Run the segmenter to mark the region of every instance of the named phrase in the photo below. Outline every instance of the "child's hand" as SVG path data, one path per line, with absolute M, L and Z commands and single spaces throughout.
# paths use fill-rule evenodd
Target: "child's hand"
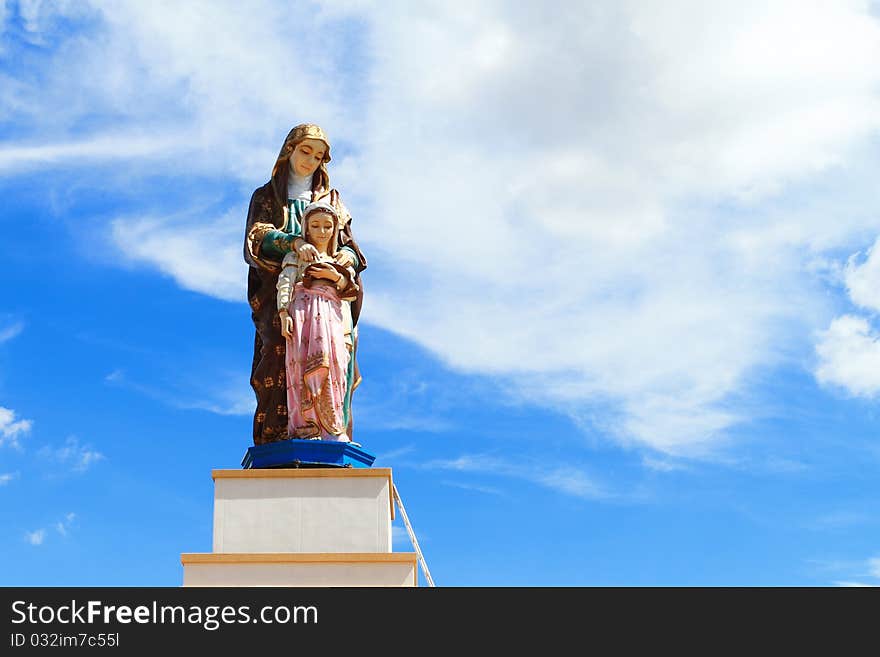
M 317 261 L 319 256 L 318 252 L 314 245 L 304 241 L 297 249 L 297 256 L 300 261 L 307 263 L 312 263 Z
M 320 279 L 324 279 L 334 281 L 338 279 L 340 275 L 329 263 L 318 263 L 309 266 L 306 271 L 311 278 Z
M 293 339 L 293 320 L 285 310 L 280 313 L 281 334 L 286 338 Z

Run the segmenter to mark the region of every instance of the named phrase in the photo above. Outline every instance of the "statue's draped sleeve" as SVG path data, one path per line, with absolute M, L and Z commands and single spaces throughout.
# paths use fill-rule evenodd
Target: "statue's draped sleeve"
M 252 196 L 249 207 L 245 238 L 244 251 L 245 260 L 250 266 L 277 272 L 280 266 L 280 257 L 265 248 L 267 236 L 278 239 L 283 237 L 284 233 L 279 230 L 283 224 L 283 211 L 279 213 L 279 204 L 273 197 L 271 186 L 267 184 L 256 190 Z

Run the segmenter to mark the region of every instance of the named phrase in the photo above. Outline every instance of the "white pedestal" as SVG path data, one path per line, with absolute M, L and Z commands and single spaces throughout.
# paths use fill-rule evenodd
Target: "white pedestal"
M 394 516 L 391 470 L 387 468 L 305 468 L 284 469 L 214 470 L 215 493 L 212 553 L 180 555 L 184 570 L 183 586 L 417 586 L 417 563 L 415 553 L 392 553 L 391 527 Z
M 417 587 L 417 565 L 415 553 L 319 554 L 291 553 L 275 554 L 271 553 L 184 554 L 181 559 L 184 566 L 184 586 L 294 586 L 335 587 Z
M 213 474 L 215 484 L 213 552 L 391 553 L 391 525 L 394 512 L 391 491 L 391 470 L 386 468 L 341 468 L 311 469 L 216 470 Z

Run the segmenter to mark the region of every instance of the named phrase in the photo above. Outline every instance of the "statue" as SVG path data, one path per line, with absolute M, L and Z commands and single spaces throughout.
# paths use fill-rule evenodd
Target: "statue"
M 337 281 L 330 271 L 347 275 L 346 287 L 336 293 L 341 312 L 350 316 L 348 336 L 343 338 L 346 347 L 345 380 L 340 417 L 326 418 L 331 431 L 318 431 L 317 437 L 352 438 L 351 396 L 360 381 L 356 360 L 357 346 L 357 324 L 363 297 L 360 275 L 367 263 L 352 234 L 350 214 L 340 199 L 338 191 L 330 187 L 327 165 L 330 161 L 330 142 L 323 129 L 311 123 L 294 127 L 287 136 L 277 158 L 269 181 L 252 194 L 245 232 L 244 257 L 249 266 L 248 298 L 256 331 L 251 381 L 257 400 L 253 426 L 253 444 L 259 445 L 301 436 L 289 434 L 287 344 L 281 332 L 282 315 L 278 313 L 279 276 L 285 256 L 292 255 L 288 262 L 299 273 L 291 279 L 292 303 L 296 306 L 296 279 L 314 295 L 328 284 L 315 285 L 315 281 Z M 307 207 L 319 201 L 325 208 L 315 217 L 330 217 L 335 239 L 328 242 L 323 254 L 315 243 L 307 240 L 303 230 L 303 214 Z M 295 309 L 292 318 L 288 311 L 288 319 L 297 319 Z
M 347 387 L 347 371 L 353 344 L 350 308 L 343 300 L 351 301 L 357 298 L 356 272 L 350 267 L 343 267 L 337 262 L 338 252 L 339 215 L 334 206 L 316 201 L 302 211 L 303 237 L 318 253 L 306 262 L 297 251 L 290 252 L 283 259 L 277 286 L 277 305 L 281 323 L 281 333 L 286 339 L 286 357 L 288 437 L 333 440 L 350 443 L 344 409 Z

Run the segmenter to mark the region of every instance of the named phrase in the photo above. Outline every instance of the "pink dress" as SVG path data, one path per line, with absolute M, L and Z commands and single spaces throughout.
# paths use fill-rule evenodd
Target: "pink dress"
M 287 340 L 286 347 L 288 434 L 290 438 L 320 438 L 326 440 L 349 442 L 344 421 L 344 404 L 346 392 L 346 376 L 350 355 L 346 341 L 342 302 L 334 285 L 315 284 L 307 289 L 302 282 L 296 282 L 288 311 L 293 320 L 293 338 Z

